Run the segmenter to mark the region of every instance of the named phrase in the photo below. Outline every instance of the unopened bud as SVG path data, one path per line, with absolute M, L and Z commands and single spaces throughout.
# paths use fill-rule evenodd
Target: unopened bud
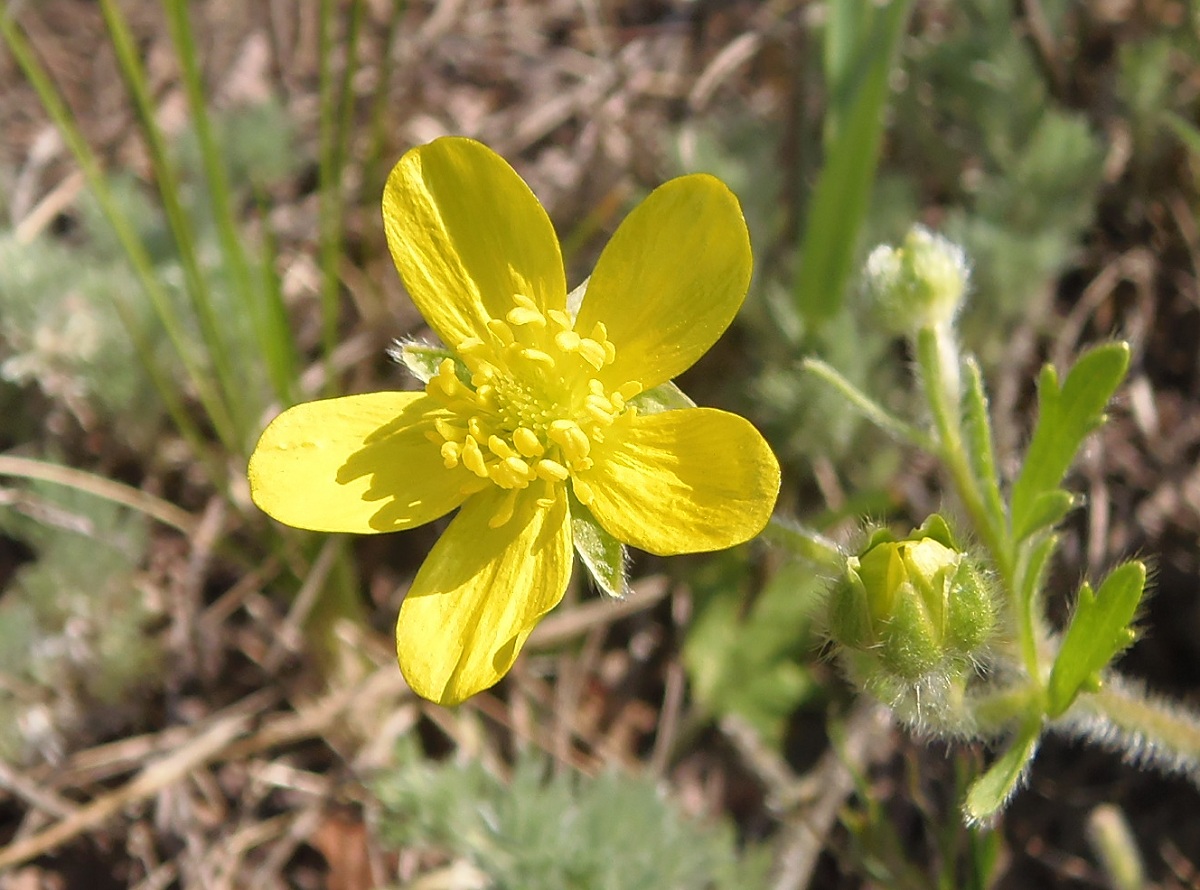
M 995 604 L 986 585 L 984 574 L 970 555 L 956 547 L 944 520 L 936 515 L 906 538 L 898 541 L 885 531 L 875 533 L 859 556 L 848 559 L 846 575 L 833 591 L 829 614 L 829 631 L 835 642 L 862 655 L 855 659 L 859 672 L 877 670 L 903 684 L 915 684 L 934 674 L 949 680 L 963 677 L 988 643 L 996 626 Z
M 867 293 L 882 323 L 893 333 L 911 335 L 924 328 L 951 321 L 962 304 L 969 278 L 969 269 L 961 247 L 917 224 L 910 229 L 900 246 L 879 245 L 869 254 L 865 269 L 865 281 Z

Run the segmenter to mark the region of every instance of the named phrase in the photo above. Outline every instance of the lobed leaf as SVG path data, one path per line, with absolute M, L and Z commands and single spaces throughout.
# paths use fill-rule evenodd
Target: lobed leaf
M 1050 718 L 1060 716 L 1070 705 L 1082 689 L 1099 689 L 1100 673 L 1116 655 L 1133 641 L 1135 634 L 1129 626 L 1143 594 L 1146 577 L 1145 565 L 1137 560 L 1122 565 L 1110 573 L 1096 593 L 1085 582 L 1080 589 L 1075 611 L 1054 664 L 1049 681 L 1047 713 Z
M 1086 436 L 1103 422 L 1103 410 L 1126 373 L 1129 361 L 1129 345 L 1121 342 L 1101 345 L 1090 350 L 1077 361 L 1060 388 L 1054 367 L 1048 365 L 1043 369 L 1039 382 L 1039 416 L 1023 466 L 1012 490 L 1012 526 L 1014 530 L 1029 528 L 1040 496 L 1057 488 Z

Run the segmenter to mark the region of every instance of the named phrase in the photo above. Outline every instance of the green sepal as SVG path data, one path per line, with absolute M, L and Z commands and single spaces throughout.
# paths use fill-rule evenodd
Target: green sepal
M 974 781 L 969 788 L 963 807 L 964 815 L 969 824 L 987 823 L 1005 806 L 1019 786 L 1036 751 L 1041 732 L 1040 719 L 1027 721 L 1009 748 L 985 773 Z
M 582 281 L 579 285 L 568 294 L 566 302 L 567 310 L 573 320 L 577 317 L 587 290 L 590 280 L 590 276 Z
M 1014 529 L 1015 540 L 1019 542 L 1044 529 L 1056 526 L 1075 505 L 1075 496 L 1062 489 L 1052 489 L 1037 496 L 1025 515 L 1021 526 Z
M 630 400 L 630 404 L 636 408 L 640 414 L 647 415 L 660 413 L 671 410 L 696 407 L 696 403 L 689 397 L 671 380 L 642 393 Z
M 1085 353 L 1074 365 L 1060 388 L 1056 370 L 1050 364 L 1044 367 L 1039 380 L 1039 415 L 1023 465 L 1012 491 L 1012 524 L 1014 529 L 1027 528 L 1038 499 L 1044 493 L 1057 488 L 1086 436 L 1104 421 L 1103 411 L 1128 369 L 1130 352 L 1128 344 L 1120 342 L 1098 346 Z
M 1052 719 L 1066 711 L 1081 690 L 1099 688 L 1100 674 L 1115 656 L 1133 642 L 1136 636 L 1130 625 L 1144 592 L 1146 574 L 1145 565 L 1137 560 L 1122 565 L 1112 571 L 1095 593 L 1086 582 L 1081 586 L 1074 613 L 1053 666 L 1047 690 L 1047 715 Z
M 628 591 L 626 571 L 627 561 L 626 548 L 597 522 L 590 510 L 570 494 L 571 519 L 575 550 L 595 583 L 604 593 L 615 598 L 623 598 Z
M 456 375 L 469 382 L 469 374 L 455 353 L 444 347 L 416 341 L 396 341 L 388 351 L 392 358 L 404 365 L 411 374 L 423 383 L 428 383 L 437 373 L 442 362 L 447 358 L 455 362 Z
M 924 538 L 931 538 L 951 550 L 960 551 L 948 524 L 941 514 L 935 513 L 929 516 L 916 531 L 909 536 L 909 540 L 918 540 Z

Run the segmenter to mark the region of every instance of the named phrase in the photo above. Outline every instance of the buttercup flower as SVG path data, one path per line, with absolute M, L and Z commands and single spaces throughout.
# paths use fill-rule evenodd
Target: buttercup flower
M 407 152 L 392 170 L 382 202 L 390 252 L 416 306 L 448 350 L 409 344 L 401 356 L 426 382 L 422 392 L 377 392 L 305 403 L 287 410 L 270 424 L 249 461 L 252 498 L 267 514 L 292 526 L 330 532 L 379 533 L 415 527 L 461 508 L 416 575 L 398 616 L 397 647 L 401 670 L 414 692 L 450 705 L 494 684 L 508 671 L 535 624 L 561 600 L 570 577 L 573 543 L 603 587 L 621 592 L 622 542 L 661 556 L 726 548 L 757 535 L 772 513 L 779 486 L 779 465 L 756 428 L 735 414 L 693 406 L 668 382 L 703 354 L 728 326 L 744 299 L 752 268 L 748 235 L 736 198 L 719 180 L 702 174 L 679 177 L 659 187 L 624 220 L 602 254 L 589 281 L 569 299 L 558 240 L 545 210 L 513 169 L 490 149 L 467 138 L 447 137 Z

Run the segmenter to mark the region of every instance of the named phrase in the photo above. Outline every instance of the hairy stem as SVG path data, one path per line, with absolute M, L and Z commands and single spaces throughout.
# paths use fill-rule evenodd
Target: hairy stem
M 1178 703 L 1147 693 L 1138 682 L 1110 673 L 1101 691 L 1081 695 L 1054 727 L 1121 753 L 1133 763 L 1152 766 L 1167 772 L 1184 774 L 1200 785 L 1200 715 Z

